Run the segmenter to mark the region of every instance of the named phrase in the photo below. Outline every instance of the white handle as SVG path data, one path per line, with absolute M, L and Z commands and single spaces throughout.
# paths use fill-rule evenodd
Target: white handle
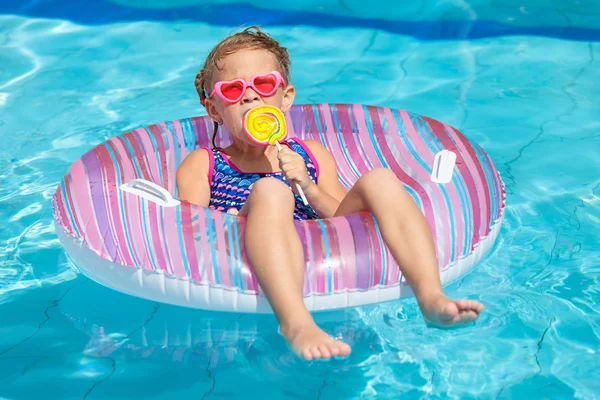
M 308 205 L 308 202 L 306 197 L 301 187 L 300 186 L 297 182 L 294 182 L 297 190 L 303 201 L 304 205 Z M 278 141 L 275 141 L 276 146 L 279 152 L 280 150 L 281 152 L 281 146 Z
M 445 184 L 451 181 L 457 157 L 455 153 L 451 151 L 447 150 L 442 150 L 436 154 L 434 159 L 434 163 L 431 174 L 431 180 L 432 182 Z
M 120 186 L 120 190 L 134 194 L 165 207 L 174 207 L 179 205 L 181 201 L 174 199 L 168 191 L 162 187 L 152 182 L 142 179 L 134 179 Z

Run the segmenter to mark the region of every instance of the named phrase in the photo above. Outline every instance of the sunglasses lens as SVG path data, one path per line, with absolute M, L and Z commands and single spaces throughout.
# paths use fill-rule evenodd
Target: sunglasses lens
M 277 77 L 272 74 L 267 74 L 267 75 L 256 77 L 253 82 L 256 89 L 261 95 L 268 95 L 275 91 L 277 82 Z
M 243 92 L 243 84 L 238 81 L 227 83 L 221 86 L 221 93 L 226 99 L 235 101 L 241 97 Z

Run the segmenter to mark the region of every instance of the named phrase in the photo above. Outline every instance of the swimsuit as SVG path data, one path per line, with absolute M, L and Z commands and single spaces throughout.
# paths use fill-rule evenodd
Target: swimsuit
M 210 159 L 210 163 L 208 175 L 211 192 L 209 207 L 225 212 L 231 208 L 240 210 L 246 201 L 254 183 L 261 178 L 273 177 L 289 185 L 283 172 L 259 173 L 248 173 L 242 171 L 230 161 L 228 157 L 219 150 L 207 148 Z M 304 142 L 297 138 L 293 138 L 281 143 L 287 145 L 304 159 L 308 173 L 313 182 L 317 183 L 319 172 L 318 163 Z M 318 215 L 309 205 L 305 205 L 299 195 L 294 192 L 295 203 L 294 220 L 318 219 Z

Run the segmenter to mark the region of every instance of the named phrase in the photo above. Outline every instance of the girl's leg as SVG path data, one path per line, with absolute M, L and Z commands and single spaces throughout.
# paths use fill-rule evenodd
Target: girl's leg
M 304 258 L 302 246 L 293 222 L 294 198 L 288 186 L 274 178 L 264 178 L 255 183 L 246 203 L 238 215 L 247 217 L 245 232 L 245 242 L 248 256 L 258 281 L 265 293 L 280 323 L 280 331 L 299 355 L 307 359 L 326 358 L 333 356 L 347 356 L 350 352 L 350 348 L 347 344 L 333 339 L 319 328 L 306 308 L 303 300 Z
M 445 326 L 466 324 L 475 320 L 483 309 L 483 305 L 475 301 L 465 300 L 453 301 L 443 294 L 438 267 L 436 252 L 430 228 L 424 216 L 412 198 L 406 191 L 402 184 L 391 170 L 382 168 L 371 171 L 360 178 L 344 199 L 336 212 L 336 216 L 345 215 L 362 211 L 369 211 L 375 216 L 385 242 L 399 265 L 404 276 L 414 292 L 425 319 L 431 323 Z

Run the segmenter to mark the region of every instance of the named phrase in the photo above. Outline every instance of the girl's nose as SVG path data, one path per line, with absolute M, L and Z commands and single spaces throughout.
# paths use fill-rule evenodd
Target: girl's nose
M 245 92 L 243 97 L 242 98 L 242 103 L 249 103 L 260 100 L 260 96 L 250 87 L 248 87 Z

